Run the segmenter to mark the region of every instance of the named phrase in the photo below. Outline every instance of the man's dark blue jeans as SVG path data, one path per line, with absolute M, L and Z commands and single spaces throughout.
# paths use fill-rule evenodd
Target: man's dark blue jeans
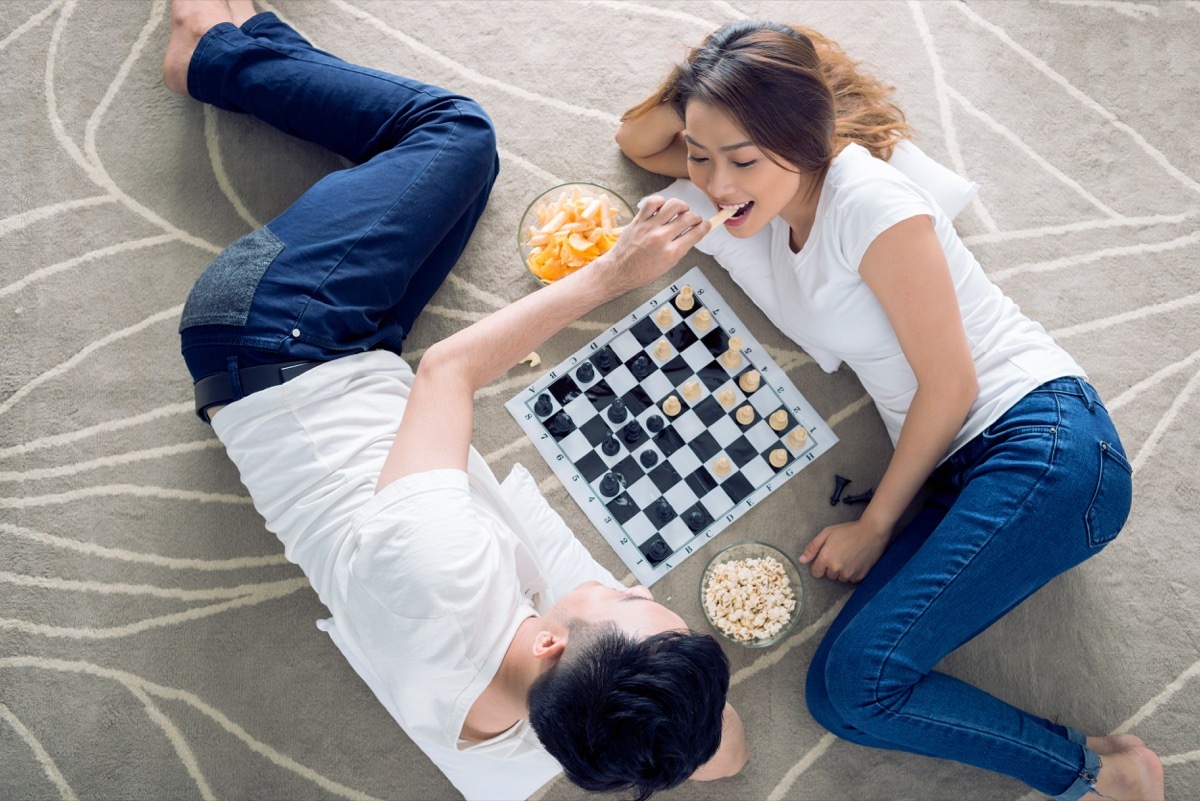
M 351 64 L 316 48 L 270 12 L 251 17 L 240 29 L 229 22 L 216 25 L 202 37 L 189 64 L 188 91 L 193 98 L 228 111 L 248 113 L 291 135 L 317 143 L 353 162 L 355 166 L 326 175 L 277 218 L 231 245 L 200 276 L 189 295 L 180 324 L 183 356 L 194 381 L 229 371 L 234 400 L 239 400 L 238 369 L 305 360 L 326 361 L 377 347 L 400 353 L 404 336 L 460 256 L 484 208 L 499 169 L 492 122 L 476 102 L 433 86 Z

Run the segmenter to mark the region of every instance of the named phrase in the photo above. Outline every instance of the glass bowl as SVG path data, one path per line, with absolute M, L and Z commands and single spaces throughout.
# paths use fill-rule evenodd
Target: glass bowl
M 737 646 L 748 648 L 764 648 L 780 642 L 793 630 L 801 615 L 804 600 L 799 568 L 791 557 L 779 549 L 761 542 L 747 541 L 728 546 L 712 557 L 705 569 L 700 582 L 699 596 L 701 608 L 710 626 L 718 637 Z M 785 581 L 792 594 L 794 605 L 778 630 L 768 636 L 743 639 L 726 632 L 715 622 L 706 600 L 710 580 L 716 566 L 729 562 L 751 559 L 761 559 L 770 556 L 782 565 Z
M 572 182 L 554 186 L 539 195 L 531 202 L 522 216 L 517 234 L 520 258 L 530 274 L 542 284 L 549 284 L 580 268 L 610 248 L 622 228 L 630 222 L 634 215 L 632 207 L 611 189 L 590 182 Z M 572 217 L 580 230 L 564 231 L 552 224 L 558 210 L 567 211 L 562 224 L 570 224 Z M 599 205 L 592 207 L 593 201 L 598 201 L 606 196 L 610 210 L 607 228 Z M 531 242 L 531 238 L 543 230 L 548 234 L 549 244 Z

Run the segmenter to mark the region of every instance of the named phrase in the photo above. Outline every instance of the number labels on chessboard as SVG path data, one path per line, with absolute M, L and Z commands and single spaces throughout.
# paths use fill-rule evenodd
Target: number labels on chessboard
M 735 315 L 696 267 L 505 404 L 591 521 L 644 586 L 652 584 L 778 488 L 838 441 L 835 435 L 761 345 Z

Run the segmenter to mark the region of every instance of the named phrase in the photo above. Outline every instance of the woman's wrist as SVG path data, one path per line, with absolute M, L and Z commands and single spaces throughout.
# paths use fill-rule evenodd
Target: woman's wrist
M 884 541 L 890 540 L 898 518 L 888 514 L 883 510 L 882 505 L 871 501 L 860 517 L 860 522 L 870 530 L 873 535 Z

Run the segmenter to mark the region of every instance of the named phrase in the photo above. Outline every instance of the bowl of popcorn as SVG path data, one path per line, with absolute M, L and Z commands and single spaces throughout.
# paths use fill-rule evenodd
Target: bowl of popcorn
M 700 586 L 700 603 L 709 624 L 726 640 L 746 648 L 763 648 L 777 643 L 790 633 L 799 619 L 804 601 L 799 570 L 792 558 L 777 548 L 760 542 L 743 542 L 724 548 L 713 557 L 704 571 Z
M 518 232 L 518 245 L 521 259 L 533 276 L 543 284 L 549 284 L 579 269 L 609 250 L 615 244 L 623 227 L 632 220 L 634 213 L 628 203 L 613 191 L 593 183 L 577 182 L 558 185 L 545 191 L 530 203 L 521 220 Z

